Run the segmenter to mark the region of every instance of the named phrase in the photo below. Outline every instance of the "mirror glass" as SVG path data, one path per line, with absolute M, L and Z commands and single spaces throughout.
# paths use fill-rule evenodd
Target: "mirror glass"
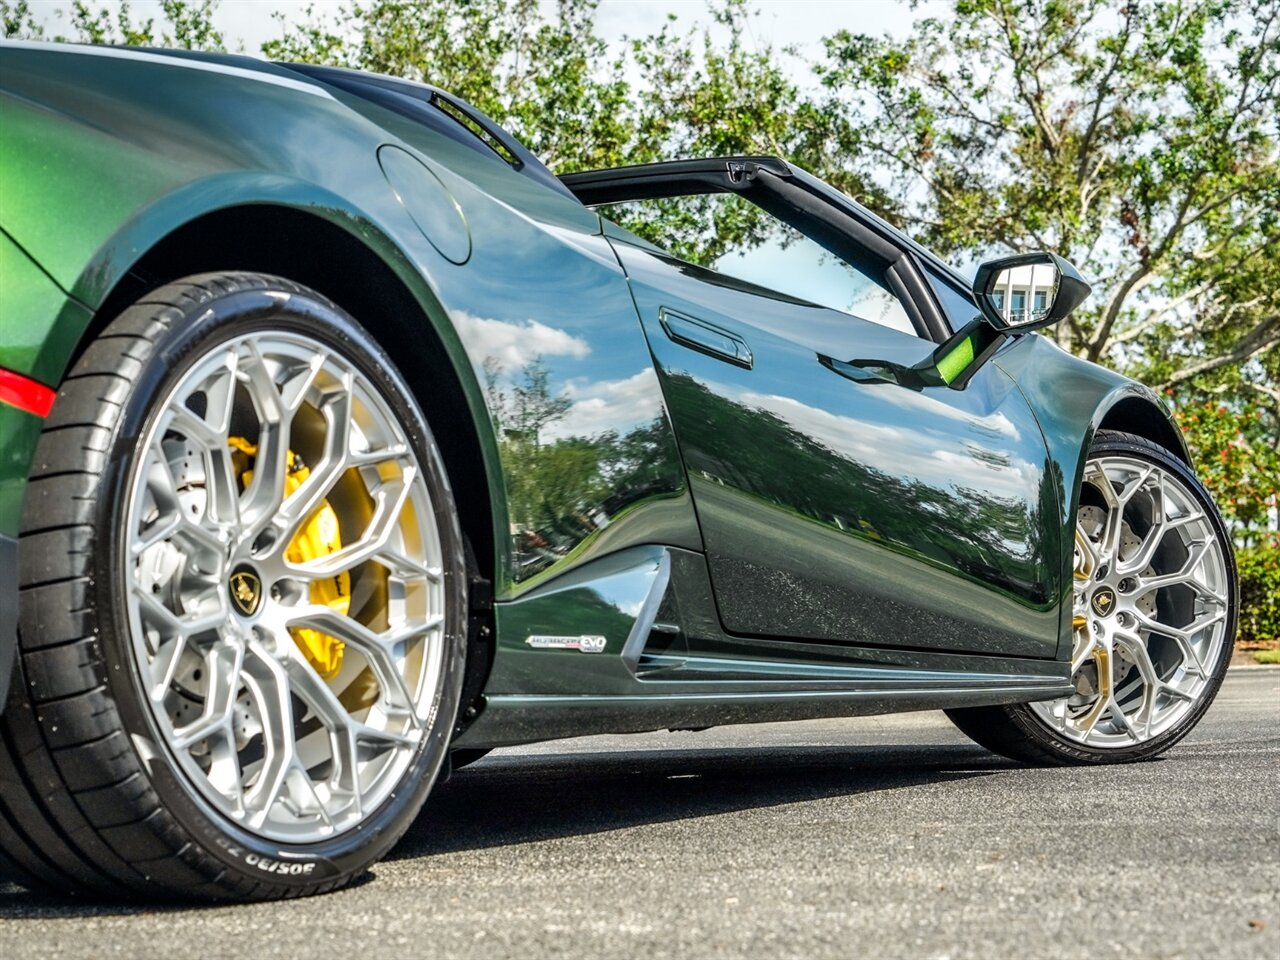
M 993 307 L 1009 327 L 1015 327 L 1038 324 L 1044 321 L 1052 308 L 1057 291 L 1059 276 L 1058 268 L 1047 257 L 1045 261 L 1027 263 L 1003 268 L 993 274 L 984 292 Z

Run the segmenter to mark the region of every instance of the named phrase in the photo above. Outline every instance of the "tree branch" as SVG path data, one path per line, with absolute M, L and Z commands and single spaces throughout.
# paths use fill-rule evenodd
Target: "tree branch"
M 1280 315 L 1273 315 L 1264 318 L 1250 331 L 1238 340 L 1231 350 L 1218 356 L 1205 359 L 1180 370 L 1157 387 L 1167 388 L 1228 365 L 1245 362 L 1263 353 L 1280 344 Z
M 1102 106 L 1108 95 L 1108 87 L 1123 59 L 1133 32 L 1133 18 L 1137 6 L 1130 4 L 1124 8 L 1124 23 L 1122 31 L 1122 40 L 1108 68 L 1097 85 L 1097 96 L 1094 102 L 1092 115 L 1085 129 L 1078 152 L 1077 181 L 1083 186 L 1087 181 L 1085 169 L 1088 162 L 1089 150 L 1102 118 L 1101 113 Z
M 1111 332 L 1123 308 L 1124 303 L 1131 294 L 1135 293 L 1155 280 L 1157 276 L 1147 264 L 1140 264 L 1120 284 L 1114 291 L 1107 304 L 1095 333 L 1086 346 L 1086 358 L 1096 362 L 1102 354 L 1110 339 Z
M 1031 70 L 1036 88 L 1034 93 L 1026 86 L 1024 75 L 1028 70 L 1025 56 L 1020 50 L 1014 39 L 1014 28 L 1010 18 L 1008 6 L 1002 2 L 999 6 L 999 18 L 1007 43 L 1007 47 L 1013 67 L 1012 73 L 1020 98 L 1030 111 L 1037 128 L 1044 139 L 1050 156 L 1056 156 L 1060 143 L 1060 139 L 1045 115 L 1043 103 L 1043 91 L 1038 74 Z

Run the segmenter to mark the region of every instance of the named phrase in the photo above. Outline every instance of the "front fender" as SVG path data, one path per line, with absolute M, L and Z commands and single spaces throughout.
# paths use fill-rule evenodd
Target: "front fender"
M 1047 448 L 1047 472 L 1054 478 L 1059 506 L 1060 543 L 1064 545 L 1060 571 L 1063 594 L 1059 599 L 1065 617 L 1058 658 L 1069 657 L 1071 634 L 1069 627 L 1075 517 L 1078 509 L 1084 471 L 1092 441 L 1099 428 L 1119 429 L 1145 436 L 1190 463 L 1190 457 L 1184 440 L 1162 401 L 1150 388 L 1108 369 L 1073 356 L 1044 336 L 1023 336 L 995 357 L 995 362 L 1016 381 L 1037 419 Z

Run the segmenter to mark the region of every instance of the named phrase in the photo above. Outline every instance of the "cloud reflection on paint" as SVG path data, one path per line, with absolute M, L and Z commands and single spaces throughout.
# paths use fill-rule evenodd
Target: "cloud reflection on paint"
M 501 369 L 512 371 L 521 369 L 541 357 L 564 356 L 580 360 L 590 354 L 590 346 L 586 341 L 567 332 L 530 318 L 520 323 L 480 317 L 464 312 L 454 313 L 454 325 L 470 356 L 494 360 Z
M 890 475 L 912 475 L 938 488 L 969 488 L 983 490 L 993 496 L 1019 498 L 1037 476 L 1037 468 L 1023 460 L 1013 460 L 1002 450 L 980 448 L 973 444 L 966 445 L 967 453 L 957 452 L 953 438 L 939 436 L 937 449 L 930 450 L 918 442 L 930 432 L 913 429 L 913 442 L 907 443 L 903 428 L 864 421 L 818 408 L 788 397 L 739 390 L 735 399 L 747 406 L 769 412 L 800 432 L 840 455 Z M 1017 428 L 1001 414 L 982 422 L 994 435 L 1018 438 Z
M 624 379 L 605 381 L 573 380 L 565 386 L 572 405 L 562 420 L 548 426 L 544 434 L 548 440 L 579 436 L 588 437 L 610 432 L 621 433 L 632 427 L 660 416 L 662 412 L 660 388 L 653 367 L 647 367 Z

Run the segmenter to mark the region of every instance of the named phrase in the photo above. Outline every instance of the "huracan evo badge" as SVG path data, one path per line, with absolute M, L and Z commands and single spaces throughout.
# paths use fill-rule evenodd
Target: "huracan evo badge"
M 596 635 L 568 636 L 532 635 L 527 638 L 525 642 L 535 649 L 576 650 L 583 653 L 596 654 L 604 652 L 607 642 L 605 637 Z
M 238 570 L 231 575 L 229 583 L 229 592 L 236 607 L 244 616 L 252 616 L 257 610 L 261 600 L 262 586 L 259 577 L 254 573 L 248 570 Z

